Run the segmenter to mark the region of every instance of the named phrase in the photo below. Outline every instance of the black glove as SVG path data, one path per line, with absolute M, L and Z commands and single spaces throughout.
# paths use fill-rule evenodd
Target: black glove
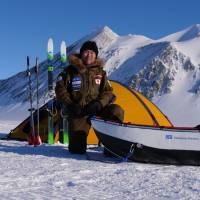
M 74 104 L 69 104 L 71 105 L 67 106 L 67 110 L 70 112 L 68 113 L 74 116 L 80 116 L 80 115 L 82 111 L 82 109 L 80 105 L 78 104 L 72 103 Z
M 94 100 L 92 101 L 87 105 L 86 105 L 84 109 L 84 113 L 87 115 L 94 115 L 98 114 L 101 110 L 103 106 L 102 105 L 98 100 Z

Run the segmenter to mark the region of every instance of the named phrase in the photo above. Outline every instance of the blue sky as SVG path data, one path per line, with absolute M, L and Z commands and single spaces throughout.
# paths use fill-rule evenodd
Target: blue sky
M 185 28 L 194 24 L 200 23 L 200 0 L 97 0 L 36 0 L 0 0 L 0 71 L 0 79 L 4 79 L 16 73 L 26 69 L 26 56 L 29 55 L 32 59 L 32 64 L 34 64 L 36 55 L 43 61 L 46 56 L 46 47 L 48 38 L 51 37 L 54 39 L 55 52 L 59 51 L 60 42 L 64 40 L 69 44 L 98 28 L 106 25 L 119 35 L 136 34 L 144 35 L 153 39 L 156 39 Z

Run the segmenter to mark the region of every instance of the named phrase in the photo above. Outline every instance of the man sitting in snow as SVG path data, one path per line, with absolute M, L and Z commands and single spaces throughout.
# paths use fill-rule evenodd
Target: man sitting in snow
M 94 115 L 102 116 L 103 118 L 112 120 L 123 121 L 124 116 L 124 112 L 120 106 L 116 104 L 112 104 L 114 96 L 112 92 L 113 91 L 112 87 L 107 79 L 106 73 L 103 69 L 102 61 L 98 57 L 98 47 L 94 41 L 86 41 L 82 46 L 80 50 L 80 54 L 74 54 L 69 57 L 69 61 L 70 65 L 60 75 L 61 79 L 57 82 L 55 90 L 57 100 L 61 102 L 67 109 L 68 118 L 69 124 L 69 131 L 68 129 L 69 137 L 69 151 L 72 153 L 83 154 L 86 152 L 87 144 L 87 137 L 91 124 L 88 118 Z

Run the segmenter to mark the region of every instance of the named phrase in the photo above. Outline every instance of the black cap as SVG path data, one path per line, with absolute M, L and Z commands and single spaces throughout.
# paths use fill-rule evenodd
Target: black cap
M 82 55 L 83 51 L 87 50 L 91 50 L 95 52 L 97 58 L 98 54 L 98 48 L 96 42 L 92 41 L 86 41 L 82 46 L 80 50 L 80 55 Z

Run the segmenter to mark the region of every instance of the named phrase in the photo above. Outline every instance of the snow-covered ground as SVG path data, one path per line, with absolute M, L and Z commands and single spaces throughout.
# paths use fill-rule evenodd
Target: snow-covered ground
M 27 145 L 27 142 L 12 141 L 0 140 L 0 199 L 16 200 L 27 199 L 71 199 L 75 200 L 84 199 L 104 199 L 108 200 L 135 199 L 170 200 L 179 199 L 183 200 L 200 199 L 200 176 L 199 167 L 186 166 L 160 165 L 145 164 L 129 162 L 120 162 L 116 159 L 106 158 L 102 155 L 102 148 L 92 148 L 88 149 L 88 156 L 84 155 L 71 155 L 68 151 L 66 145 L 49 145 L 45 144 L 35 148 Z M 161 86 L 167 85 L 170 92 L 160 92 L 161 96 L 157 94 L 155 89 L 154 102 L 169 118 L 175 125 L 183 126 L 194 126 L 200 123 L 199 118 L 200 107 L 199 103 L 200 93 L 200 25 L 197 24 L 179 32 L 170 35 L 155 41 L 145 37 L 136 35 L 120 36 L 114 33 L 107 27 L 84 38 L 76 43 L 73 50 L 77 50 L 85 39 L 95 39 L 99 45 L 101 52 L 101 56 L 106 60 L 105 67 L 110 78 L 113 78 L 127 85 L 135 73 L 138 73 L 138 81 L 143 80 L 145 74 L 150 75 L 144 80 L 151 80 L 151 75 L 160 78 L 156 81 L 163 83 Z M 28 114 L 29 103 L 26 90 L 27 82 L 26 73 L 25 71 L 0 82 L 1 89 L 0 94 L 0 137 L 4 136 L 8 133 L 26 118 Z M 40 66 L 41 77 L 40 75 L 41 86 L 40 90 L 41 104 L 43 104 L 44 96 L 47 86 L 47 64 L 44 60 Z M 59 67 L 59 59 L 57 59 L 54 64 Z M 166 82 L 161 82 L 166 78 L 170 79 Z M 158 73 L 157 67 L 162 71 Z
M 101 148 L 92 148 L 88 149 L 88 153 L 89 157 L 98 159 L 98 161 L 90 160 L 84 155 L 71 155 L 68 151 L 66 145 L 44 145 L 37 147 L 28 146 L 26 142 L 0 140 L 0 187 L 1 199 L 13 200 L 32 199 L 34 200 L 39 199 L 71 199 L 75 200 L 84 199 L 98 200 L 103 199 L 108 200 L 135 199 L 150 199 L 154 200 L 181 199 L 195 200 L 199 199 L 200 189 L 200 176 L 199 167 L 186 166 L 160 165 L 145 164 L 129 162 L 120 162 L 113 158 L 108 159 L 102 156 Z

